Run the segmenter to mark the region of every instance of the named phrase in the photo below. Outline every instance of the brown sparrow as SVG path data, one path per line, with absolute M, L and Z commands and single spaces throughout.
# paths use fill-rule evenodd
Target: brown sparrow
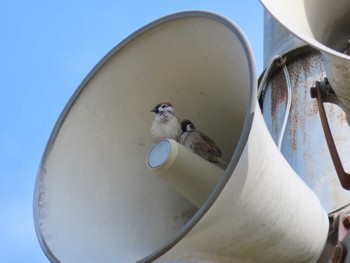
M 152 124 L 151 131 L 153 138 L 154 142 L 158 142 L 159 140 L 166 139 L 173 139 L 179 142 L 181 135 L 181 127 L 179 119 L 176 116 L 172 104 L 168 102 L 164 102 L 156 105 L 151 111 L 156 114 L 155 118 Z
M 181 122 L 182 133 L 183 132 L 181 136 L 180 143 L 208 161 L 218 166 L 223 169 L 226 169 L 228 163 L 221 158 L 222 154 L 221 151 L 214 141 L 205 134 L 195 128 L 194 124 L 186 119 Z

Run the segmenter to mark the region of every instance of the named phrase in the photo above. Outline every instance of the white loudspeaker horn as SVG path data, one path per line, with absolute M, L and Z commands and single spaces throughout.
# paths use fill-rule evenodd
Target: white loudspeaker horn
M 328 218 L 317 197 L 293 171 L 277 149 L 266 128 L 256 98 L 257 83 L 253 56 L 245 36 L 230 20 L 212 13 L 196 11 L 178 13 L 162 18 L 140 29 L 122 42 L 103 58 L 82 83 L 66 106 L 53 131 L 44 154 L 36 181 L 34 201 L 34 218 L 38 239 L 47 257 L 54 262 L 282 262 L 315 262 L 322 251 L 328 232 Z M 148 167 L 158 162 L 146 162 L 148 153 L 153 144 L 150 129 L 154 116 L 150 111 L 160 101 L 171 101 L 178 117 L 191 119 L 196 126 L 212 137 L 221 148 L 225 159 L 230 161 L 226 171 L 214 169 L 218 180 L 206 194 L 192 203 L 155 173 Z M 184 178 L 192 169 L 178 167 L 170 170 Z M 191 197 L 191 189 L 185 189 Z M 199 178 L 188 174 L 192 178 Z
M 327 77 L 331 85 L 339 100 L 339 104 L 345 112 L 347 116 L 348 123 L 350 123 L 350 29 L 350 1 L 346 0 L 328 1 L 330 0 L 289 0 L 285 1 L 273 0 L 260 0 L 269 13 L 291 32 L 304 41 L 321 52 Z

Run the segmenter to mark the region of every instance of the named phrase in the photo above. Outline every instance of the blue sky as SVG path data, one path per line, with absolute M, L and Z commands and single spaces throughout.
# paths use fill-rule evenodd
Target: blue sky
M 263 56 L 263 8 L 258 0 L 234 1 L 223 0 L 219 1 L 196 0 L 160 1 L 156 0 L 142 1 L 69 0 L 53 1 L 35 0 L 31 1 L 13 0 L 0 3 L 0 89 L 1 93 L 0 114 L 0 172 L 0 262 L 48 262 L 40 247 L 35 234 L 32 209 L 34 185 L 40 161 L 51 131 L 60 113 L 71 96 L 82 80 L 103 56 L 123 39 L 142 26 L 165 15 L 184 10 L 210 10 L 221 14 L 229 18 L 241 28 L 246 35 L 252 47 L 256 61 L 258 74 L 262 72 Z

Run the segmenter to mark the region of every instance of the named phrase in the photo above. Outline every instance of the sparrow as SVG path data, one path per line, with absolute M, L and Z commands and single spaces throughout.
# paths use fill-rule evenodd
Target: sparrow
M 171 103 L 167 102 L 163 102 L 156 105 L 151 111 L 155 113 L 156 115 L 151 127 L 151 132 L 153 139 L 155 143 L 163 139 L 173 139 L 179 142 L 181 135 L 181 126 L 180 121 L 175 114 L 174 108 Z
M 193 123 L 189 120 L 186 119 L 181 122 L 182 135 L 181 136 L 180 143 L 198 155 L 210 162 L 218 166 L 223 169 L 226 169 L 228 163 L 221 158 L 222 154 L 220 149 L 212 139 L 202 132 L 196 129 Z

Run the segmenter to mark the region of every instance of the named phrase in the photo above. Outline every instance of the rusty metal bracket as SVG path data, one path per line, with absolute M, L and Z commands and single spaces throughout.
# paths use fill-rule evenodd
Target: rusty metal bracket
M 339 242 L 334 249 L 332 253 L 331 260 L 332 258 L 332 263 L 343 263 L 345 258 L 346 250 L 342 242 Z
M 336 171 L 340 182 L 343 188 L 350 191 L 350 174 L 346 173 L 343 166 L 338 153 L 329 125 L 327 117 L 325 111 L 323 103 L 326 102 L 330 102 L 338 104 L 338 100 L 335 95 L 328 82 L 326 78 L 325 81 L 321 82 L 317 81 L 316 83 L 316 87 L 312 87 L 310 90 L 311 96 L 313 98 L 317 98 L 317 102 L 319 110 L 320 117 L 323 129 L 329 150 Z
M 348 255 L 347 254 L 348 241 L 347 241 L 349 233 L 349 226 L 350 218 L 348 214 L 340 213 L 335 220 L 337 232 L 338 232 L 337 241 L 337 245 L 333 248 L 331 256 L 332 263 L 341 263 L 345 262 L 344 258 Z

